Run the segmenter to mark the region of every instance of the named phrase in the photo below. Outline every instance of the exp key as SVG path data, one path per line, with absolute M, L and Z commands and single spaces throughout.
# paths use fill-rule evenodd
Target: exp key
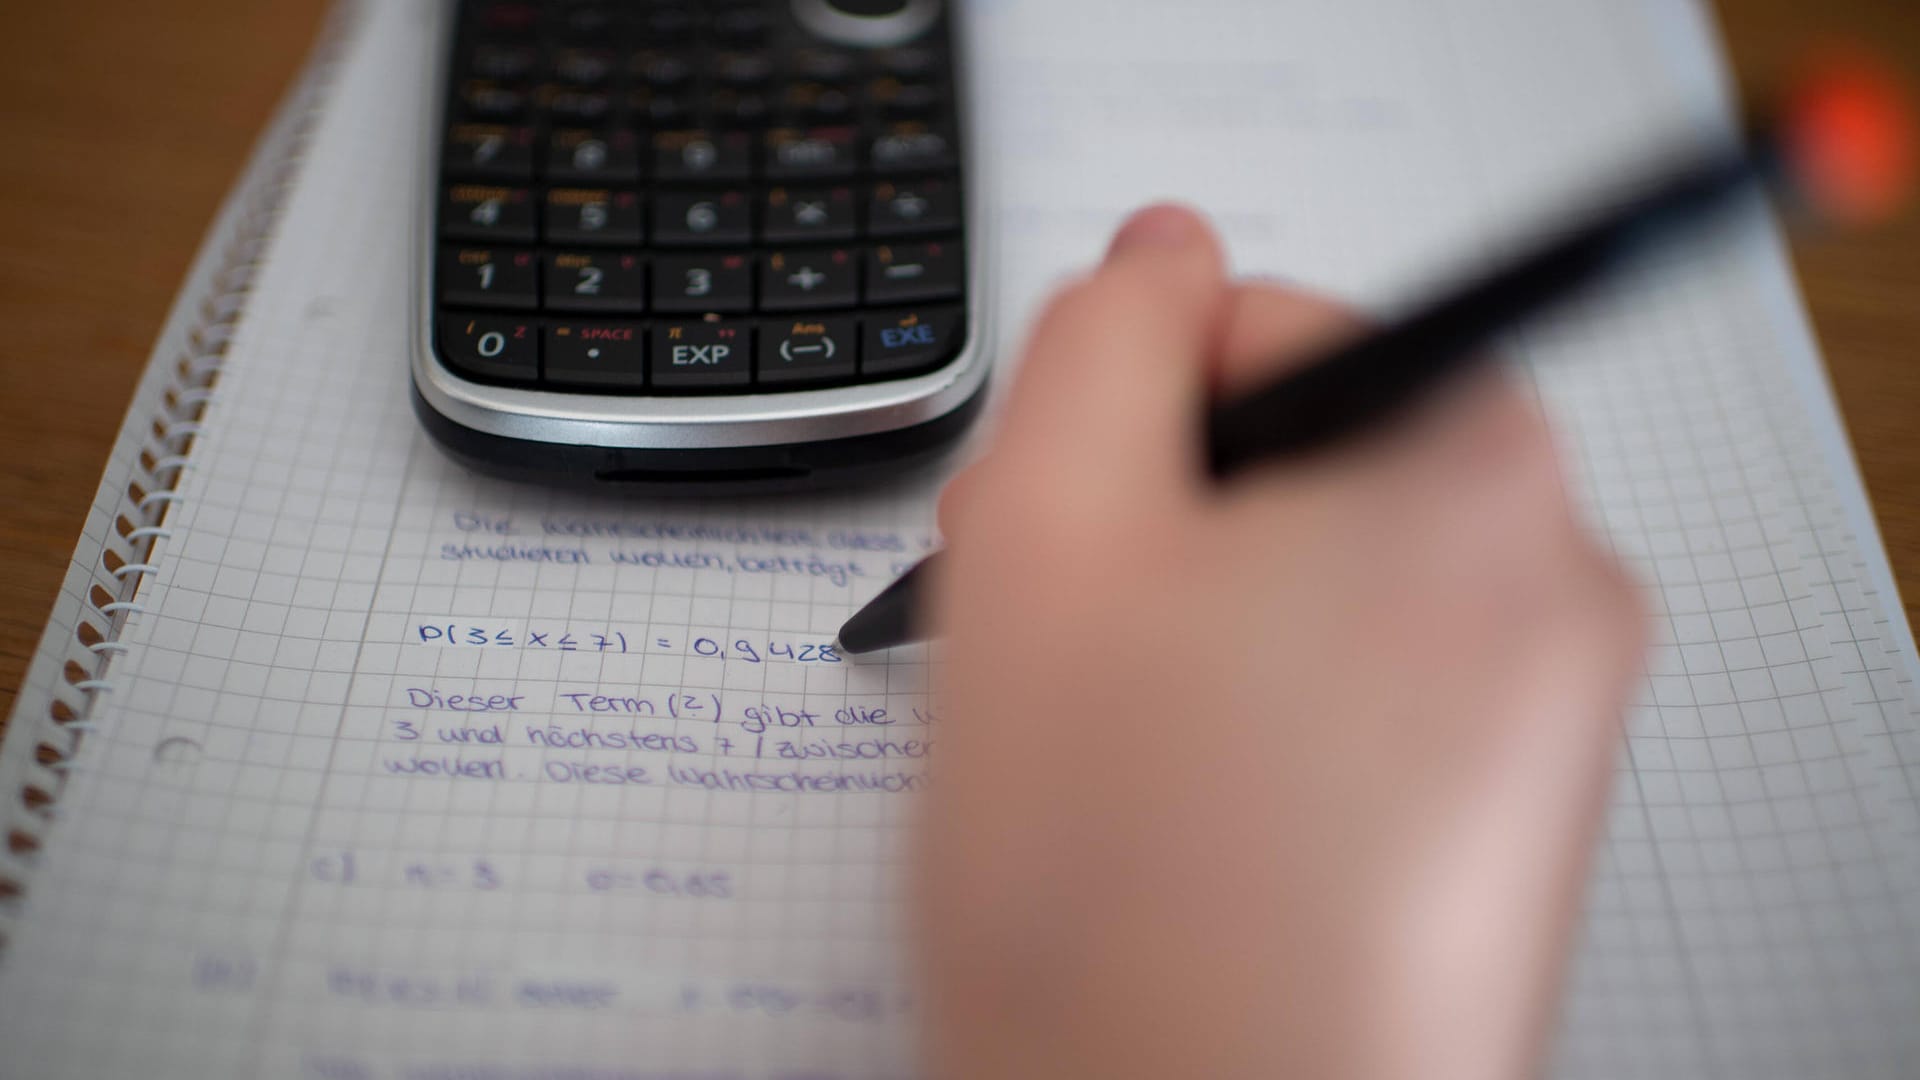
M 651 366 L 653 387 L 664 390 L 724 389 L 745 386 L 751 383 L 751 329 L 745 325 L 715 321 L 699 320 L 659 324 L 652 330 Z

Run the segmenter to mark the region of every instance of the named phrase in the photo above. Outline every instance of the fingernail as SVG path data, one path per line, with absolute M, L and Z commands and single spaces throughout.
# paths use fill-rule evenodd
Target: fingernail
M 1161 204 L 1136 212 L 1116 233 L 1109 250 L 1109 257 L 1122 251 L 1144 247 L 1164 248 L 1185 246 L 1197 236 L 1202 226 L 1196 215 L 1191 211 L 1178 206 Z

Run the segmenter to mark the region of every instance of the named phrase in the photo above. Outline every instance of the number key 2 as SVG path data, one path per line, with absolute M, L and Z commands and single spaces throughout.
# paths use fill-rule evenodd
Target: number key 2
M 645 265 L 640 257 L 629 254 L 564 252 L 548 255 L 544 278 L 546 306 L 549 310 L 620 313 L 641 313 L 646 307 Z

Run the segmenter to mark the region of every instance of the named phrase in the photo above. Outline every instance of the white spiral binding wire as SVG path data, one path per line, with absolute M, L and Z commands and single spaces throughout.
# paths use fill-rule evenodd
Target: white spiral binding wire
M 162 569 L 153 559 L 158 541 L 173 536 L 164 523 L 172 507 L 184 500 L 178 486 L 193 466 L 190 457 L 205 412 L 217 396 L 217 380 L 287 195 L 295 180 L 350 14 L 351 4 L 342 4 L 321 34 L 314 61 L 289 107 L 293 117 L 279 154 L 267 163 L 264 175 L 249 183 L 215 270 L 206 277 L 205 295 L 198 301 L 197 320 L 183 336 L 185 344 L 172 362 L 172 378 L 148 427 L 149 434 L 95 561 L 96 565 L 44 723 L 36 724 L 33 758 L 53 780 L 52 790 L 37 789 L 32 781 L 0 801 L 0 823 L 7 831 L 0 845 L 0 905 L 10 905 L 21 897 L 46 824 L 53 821 L 81 742 L 98 727 L 92 716 L 96 699 L 113 691 L 111 664 L 128 649 L 120 640 L 129 618 L 149 610 L 137 600 L 146 580 Z M 4 923 L 0 923 L 0 947 L 5 946 Z

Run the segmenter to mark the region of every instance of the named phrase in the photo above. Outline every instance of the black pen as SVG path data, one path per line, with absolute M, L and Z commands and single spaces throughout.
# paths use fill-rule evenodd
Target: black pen
M 1319 450 L 1391 419 L 1461 370 L 1487 362 L 1490 339 L 1603 278 L 1635 256 L 1710 220 L 1749 187 L 1763 185 L 1790 204 L 1830 219 L 1865 219 L 1896 209 L 1911 169 L 1907 122 L 1899 95 L 1875 71 L 1849 66 L 1802 86 L 1773 123 L 1753 126 L 1744 145 L 1730 139 L 1659 171 L 1628 200 L 1587 214 L 1579 225 L 1364 336 L 1338 347 L 1258 390 L 1211 408 L 1206 422 L 1208 471 L 1220 481 L 1255 461 Z M 913 641 L 924 634 L 922 594 L 940 556 L 936 553 L 910 569 L 842 625 L 835 647 L 848 654 L 868 653 Z

